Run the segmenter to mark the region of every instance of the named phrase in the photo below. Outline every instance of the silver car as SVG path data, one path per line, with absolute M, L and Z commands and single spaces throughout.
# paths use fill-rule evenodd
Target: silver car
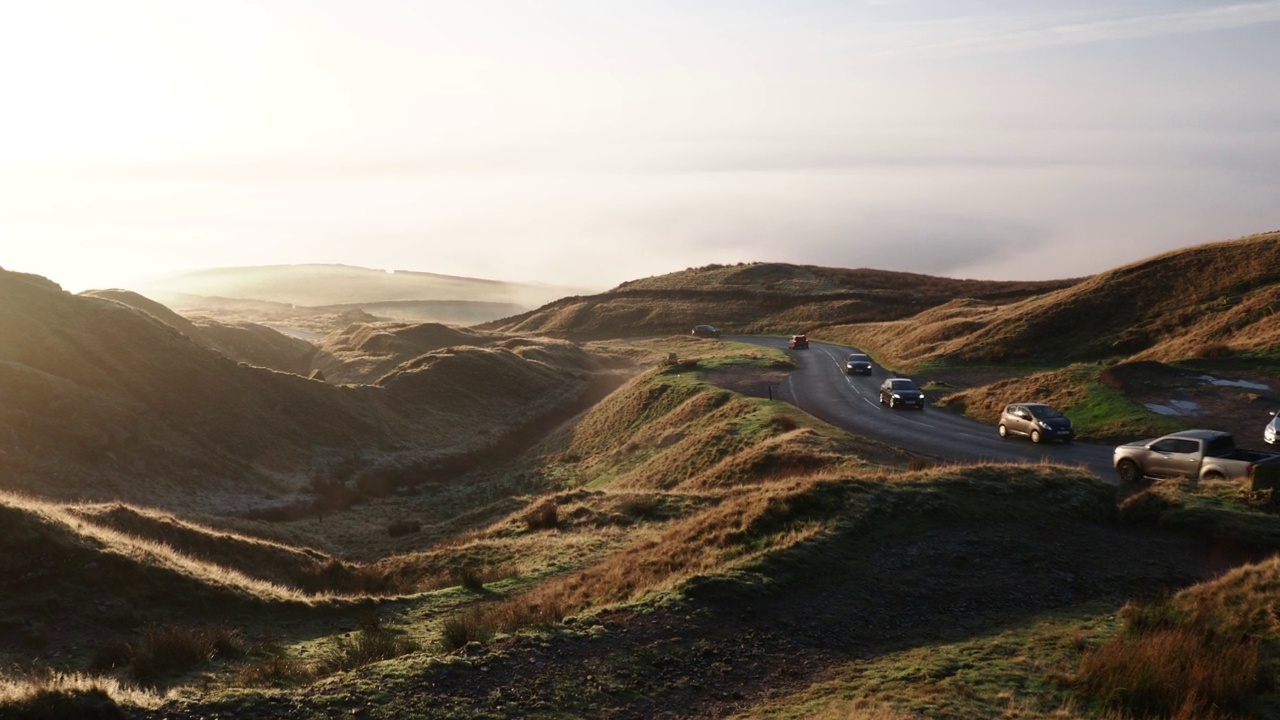
M 998 430 L 1000 437 L 1007 437 L 1012 434 L 1028 437 L 1036 444 L 1046 440 L 1059 440 L 1069 443 L 1074 437 L 1072 422 L 1059 411 L 1049 405 L 1037 403 L 1014 403 L 1006 406 L 1001 415 Z

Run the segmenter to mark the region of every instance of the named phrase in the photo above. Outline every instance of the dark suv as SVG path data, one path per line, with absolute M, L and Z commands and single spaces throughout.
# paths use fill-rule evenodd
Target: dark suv
M 923 410 L 925 406 L 925 397 L 923 393 L 913 380 L 905 378 L 889 378 L 882 383 L 879 393 L 879 402 L 892 408 L 896 408 L 903 405 L 916 407 Z
M 721 338 L 721 331 L 713 325 L 696 325 L 691 332 L 694 337 L 703 338 Z
M 1059 411 L 1049 405 L 1037 403 L 1014 403 L 1006 406 L 1001 415 L 998 428 L 999 435 L 1004 438 L 1012 434 L 1026 436 L 1036 443 L 1054 439 L 1070 442 L 1074 437 L 1072 422 Z
M 798 334 L 791 337 L 788 344 L 788 349 L 809 349 L 809 341 L 806 335 L 802 334 Z

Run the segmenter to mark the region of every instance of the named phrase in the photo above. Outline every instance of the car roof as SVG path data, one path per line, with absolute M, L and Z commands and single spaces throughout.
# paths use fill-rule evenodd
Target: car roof
M 1022 402 L 1018 403 L 1010 403 L 1011 407 L 1038 408 L 1053 408 L 1053 406 L 1043 403 L 1031 403 Z
M 1167 437 L 1172 437 L 1196 439 L 1208 439 L 1227 435 L 1231 434 L 1224 431 L 1205 429 L 1189 429 L 1169 434 Z

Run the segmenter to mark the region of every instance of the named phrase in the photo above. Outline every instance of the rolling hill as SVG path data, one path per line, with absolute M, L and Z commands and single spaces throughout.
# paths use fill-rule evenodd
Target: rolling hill
M 206 328 L 189 326 L 159 311 L 168 321 L 120 302 L 90 295 L 73 296 L 44 278 L 0 271 L 0 457 L 3 487 L 46 497 L 136 501 L 148 505 L 211 512 L 231 512 L 280 503 L 298 491 L 308 492 L 315 477 L 335 462 L 353 471 L 386 465 L 415 467 L 448 458 L 469 457 L 502 441 L 509 433 L 576 406 L 595 391 L 596 360 L 584 350 L 557 341 L 510 343 L 490 348 L 441 350 L 385 372 L 377 384 L 339 387 L 292 374 L 240 363 L 197 342 L 174 325 L 205 338 Z
M 959 280 L 906 273 L 862 269 L 852 270 L 772 263 L 756 263 L 731 266 L 709 266 L 625 283 L 603 294 L 562 298 L 530 312 L 480 325 L 481 329 L 514 333 L 592 339 L 688 333 L 695 324 L 715 324 L 728 333 L 774 333 L 815 332 L 829 326 L 857 322 L 897 320 L 959 298 L 978 298 L 991 303 L 1006 303 L 1073 285 L 1077 281 L 1011 282 Z
M 267 324 L 305 325 L 307 317 L 347 314 L 362 311 L 383 319 L 472 324 L 532 308 L 578 291 L 549 285 L 507 282 L 412 271 L 386 271 L 343 265 L 302 264 L 208 269 L 176 274 L 136 282 L 128 288 L 184 313 L 199 313 L 221 320 L 247 319 Z
M 908 369 L 926 363 L 980 363 L 1003 362 L 1048 364 L 1115 359 L 1167 361 L 1216 354 L 1275 355 L 1280 342 L 1280 234 L 1268 233 L 1173 251 L 1097 275 L 1076 284 L 1010 303 L 994 304 L 979 298 L 958 299 L 895 322 L 871 324 L 860 323 L 823 330 L 823 338 L 871 347 L 886 364 Z
M 301 339 L 289 336 L 262 325 L 246 322 L 231 324 L 205 318 L 190 318 L 182 316 L 163 305 L 133 292 L 121 290 L 93 290 L 82 295 L 114 301 L 145 312 L 176 329 L 204 347 L 219 352 L 236 361 L 280 371 L 307 376 L 313 368 L 312 361 L 317 351 L 315 346 Z
M 1046 392 L 1072 373 L 1141 385 L 1143 363 L 1069 363 L 1074 347 L 1090 359 L 1173 357 L 1211 342 L 1263 360 L 1276 349 L 1265 308 L 1277 273 L 1271 235 L 1191 248 L 1077 282 L 992 283 L 770 264 L 703 268 L 630 283 L 598 296 L 560 300 L 508 324 L 472 329 L 359 318 L 317 342 L 316 359 L 342 386 L 238 362 L 194 337 L 207 329 L 128 296 L 70 295 L 43 278 L 0 272 L 0 472 L 9 493 L 0 493 L 0 594 L 1 716 L 63 717 L 91 702 L 128 719 L 194 717 L 600 717 L 877 718 L 1268 717 L 1276 706 L 1276 562 L 1276 502 L 1229 487 L 1167 481 L 1148 487 L 1116 487 L 1081 469 L 1049 465 L 936 465 L 820 422 L 790 406 L 714 385 L 720 375 L 785 372 L 794 360 L 784 350 L 688 338 L 689 316 L 738 330 L 813 321 L 818 338 L 860 337 L 879 357 L 943 367 L 996 364 L 1019 376 L 1014 392 Z M 592 344 L 507 334 L 537 326 L 571 338 L 652 335 L 671 322 L 678 337 Z M 837 325 L 854 312 L 885 321 Z M 976 393 L 973 406 L 993 406 L 995 394 Z M 738 327 L 705 313 L 742 314 Z M 1164 287 L 1190 274 L 1198 288 Z

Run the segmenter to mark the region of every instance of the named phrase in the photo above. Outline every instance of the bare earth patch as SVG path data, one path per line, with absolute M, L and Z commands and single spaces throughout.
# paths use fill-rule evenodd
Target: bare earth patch
M 1206 363 L 1193 369 L 1186 369 L 1150 362 L 1128 363 L 1114 368 L 1124 387 L 1124 392 L 1136 403 L 1177 418 L 1188 425 L 1232 432 L 1243 447 L 1263 447 L 1262 432 L 1272 413 L 1280 409 L 1280 369 L 1262 365 L 1247 365 L 1227 361 L 1222 363 Z

